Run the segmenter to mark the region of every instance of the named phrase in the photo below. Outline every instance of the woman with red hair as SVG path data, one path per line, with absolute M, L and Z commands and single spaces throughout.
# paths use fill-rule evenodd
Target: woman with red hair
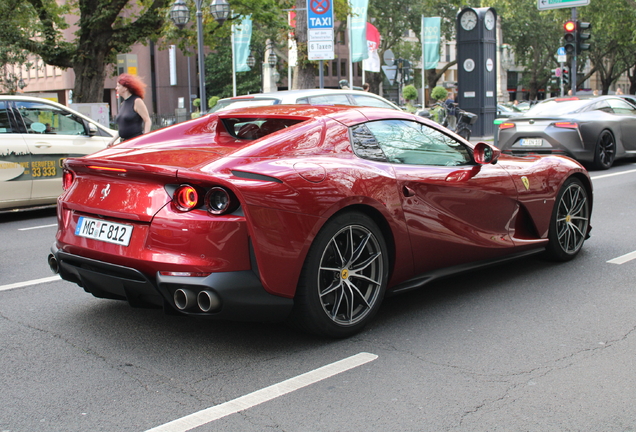
M 143 101 L 146 86 L 141 79 L 135 76 L 127 74 L 121 74 L 117 80 L 116 91 L 124 100 L 120 107 L 116 121 L 118 125 L 118 135 L 111 141 L 110 145 L 112 145 L 120 138 L 124 141 L 149 132 L 151 128 L 151 122 L 147 107 Z

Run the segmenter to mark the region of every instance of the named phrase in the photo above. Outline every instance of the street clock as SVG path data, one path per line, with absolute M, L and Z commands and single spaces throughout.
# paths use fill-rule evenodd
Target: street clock
M 492 8 L 464 8 L 457 14 L 457 43 L 458 89 L 457 101 L 461 108 L 478 115 L 477 123 L 473 126 L 472 135 L 480 137 L 494 135 L 493 123 L 496 116 L 497 93 L 496 64 L 496 11 Z

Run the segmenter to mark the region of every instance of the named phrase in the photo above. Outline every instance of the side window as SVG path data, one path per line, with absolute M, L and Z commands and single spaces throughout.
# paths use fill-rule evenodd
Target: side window
M 371 96 L 360 95 L 354 94 L 356 95 L 352 95 L 357 105 L 361 106 L 376 107 L 390 109 L 395 109 L 394 107 L 382 100 L 375 98 Z
M 17 102 L 16 105 L 24 121 L 28 133 L 67 135 L 87 135 L 86 129 L 82 120 L 69 112 L 45 103 L 31 102 Z
M 348 98 L 346 94 L 340 94 L 342 95 L 334 94 L 330 95 L 314 96 L 308 98 L 310 105 L 335 105 L 337 104 L 342 105 L 352 105 Z
M 636 114 L 636 110 L 628 103 L 622 100 L 616 99 L 608 99 L 607 101 L 612 109 L 614 113 L 621 114 Z
M 7 103 L 3 101 L 0 101 L 0 134 L 5 133 L 13 133 L 7 110 Z
M 587 111 L 601 111 L 609 113 L 610 113 L 614 112 L 612 110 L 605 100 L 601 100 L 591 105 Z
M 469 149 L 454 139 L 432 128 L 417 122 L 404 120 L 383 120 L 366 123 L 366 125 L 377 141 L 379 146 L 389 162 L 393 163 L 415 165 L 454 166 L 467 164 L 472 161 Z
M 363 125 L 358 125 L 351 128 L 352 140 L 352 146 L 355 154 L 362 159 L 375 160 L 375 161 L 388 162 L 386 157 L 375 137 L 366 125 L 362 124 Z

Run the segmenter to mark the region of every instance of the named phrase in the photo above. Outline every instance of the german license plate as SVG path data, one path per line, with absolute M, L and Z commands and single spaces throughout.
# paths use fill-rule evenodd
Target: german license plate
M 85 217 L 80 217 L 75 231 L 75 235 L 100 241 L 112 243 L 124 246 L 128 246 L 130 241 L 133 229 L 133 226 Z
M 535 147 L 539 147 L 543 145 L 543 139 L 537 138 L 533 138 L 529 139 L 521 139 L 520 141 L 520 145 L 523 146 Z

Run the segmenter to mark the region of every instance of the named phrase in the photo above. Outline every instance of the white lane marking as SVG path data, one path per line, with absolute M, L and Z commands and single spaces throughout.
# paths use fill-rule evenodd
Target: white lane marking
M 625 171 L 608 174 L 601 175 L 597 176 L 591 176 L 591 179 L 594 180 L 599 179 L 616 176 L 626 174 L 632 173 L 636 172 L 636 169 L 633 170 Z
M 377 355 L 363 352 L 303 374 L 224 403 L 200 411 L 151 429 L 145 432 L 185 432 L 229 415 L 242 411 L 310 385 L 377 359 Z
M 18 231 L 25 231 L 29 230 L 45 228 L 55 227 L 57 226 L 57 222 L 56 224 L 52 224 L 39 226 L 24 228 L 19 228 Z
M 44 278 L 29 281 L 21 282 L 5 285 L 0 286 L 0 291 L 9 290 L 19 288 L 55 281 L 60 279 L 60 275 L 55 275 L 55 276 Z
M 629 253 L 611 260 L 607 261 L 607 263 L 618 264 L 623 264 L 629 261 L 636 259 L 636 251 Z

